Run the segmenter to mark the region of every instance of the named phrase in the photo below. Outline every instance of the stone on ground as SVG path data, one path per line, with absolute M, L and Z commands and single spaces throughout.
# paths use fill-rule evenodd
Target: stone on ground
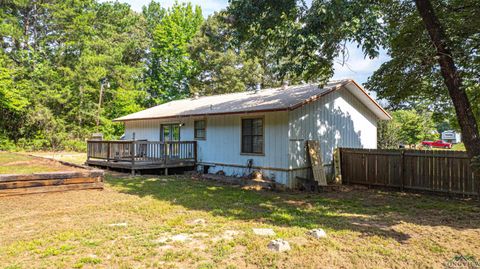
M 212 239 L 214 242 L 222 240 L 232 240 L 237 236 L 242 233 L 241 231 L 231 230 L 227 230 L 221 235 L 217 236 Z
M 192 225 L 204 225 L 206 224 L 206 220 L 201 218 L 197 219 L 196 219 L 191 222 Z
M 192 237 L 207 237 L 211 236 L 207 233 L 203 232 L 199 232 L 191 234 L 194 236 Z
M 324 238 L 328 237 L 327 236 L 326 232 L 322 229 L 318 228 L 320 229 L 314 229 L 307 232 L 308 235 L 313 237 L 317 239 Z
M 290 250 L 291 248 L 288 242 L 282 239 L 275 239 L 277 240 L 273 240 L 268 244 L 268 248 L 273 251 L 282 252 Z
M 165 243 L 170 241 L 177 242 L 184 242 L 188 240 L 191 240 L 191 238 L 189 235 L 185 234 L 176 234 L 178 235 L 166 236 L 162 237 L 152 241 L 154 243 Z
M 268 228 L 253 228 L 253 230 L 254 234 L 264 236 L 274 236 L 275 234 L 275 233 L 272 229 Z
M 112 223 L 114 224 L 109 224 L 110 227 L 127 227 L 127 223 Z
M 170 240 L 174 241 L 183 242 L 188 240 L 191 238 L 186 234 L 176 234 L 178 235 L 174 235 L 170 237 Z

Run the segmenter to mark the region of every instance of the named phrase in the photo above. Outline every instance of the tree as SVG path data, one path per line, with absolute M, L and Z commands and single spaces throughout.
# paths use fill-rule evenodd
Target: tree
M 399 147 L 399 146 L 402 142 L 400 139 L 398 126 L 391 121 L 381 121 L 378 123 L 377 130 L 377 147 L 380 149 L 395 149 Z
M 244 91 L 248 89 L 253 89 L 261 80 L 263 71 L 258 60 L 254 58 L 250 59 L 240 45 L 234 40 L 234 34 L 226 22 L 226 18 L 223 13 L 215 13 L 206 20 L 202 26 L 199 32 L 192 41 L 190 49 L 191 58 L 196 63 L 194 76 L 190 81 L 190 91 L 200 93 L 206 95 Z
M 445 33 L 442 25 L 436 15 L 430 0 L 415 0 L 417 9 L 424 23 L 432 42 L 436 49 L 436 54 L 438 62 L 440 66 L 441 73 L 444 80 L 457 115 L 458 121 L 462 131 L 463 140 L 470 157 L 480 155 L 480 135 L 476 119 L 474 115 L 465 89 L 462 82 L 462 79 L 456 65 L 453 55 L 449 46 L 451 42 Z
M 71 140 L 82 140 L 94 131 L 96 110 L 100 92 L 100 79 L 107 78 L 112 86 L 103 94 L 104 103 L 100 117 L 106 137 L 121 134 L 123 126 L 111 124 L 110 119 L 123 115 L 125 110 L 116 106 L 125 106 L 128 111 L 143 109 L 145 94 L 143 80 L 144 62 L 147 45 L 145 31 L 146 23 L 142 15 L 132 11 L 128 5 L 117 3 L 98 3 L 94 0 L 78 1 L 53 1 L 4 1 L 0 8 L 1 32 L 0 47 L 0 99 L 0 126 L 3 137 L 28 147 L 39 148 L 58 146 Z
M 400 142 L 410 145 L 414 145 L 424 140 L 433 140 L 438 138 L 438 133 L 436 130 L 435 125 L 429 113 L 419 113 L 414 110 L 400 110 L 392 112 L 392 118 L 391 124 L 391 128 L 396 128 L 398 136 Z
M 169 8 L 161 18 L 157 25 L 153 26 L 148 26 L 153 28 L 152 41 L 147 58 L 147 63 L 148 67 L 146 75 L 146 82 L 151 99 L 151 104 L 157 104 L 186 96 L 189 92 L 188 85 L 189 80 L 192 76 L 194 68 L 194 63 L 189 54 L 188 48 L 192 39 L 195 35 L 203 21 L 202 13 L 199 6 L 193 7 L 190 3 L 186 4 L 175 3 L 173 7 Z M 150 13 L 153 9 L 156 15 L 160 13 L 157 8 L 147 7 L 144 12 L 148 18 L 154 16 Z M 153 1 L 150 5 L 156 5 Z
M 299 6 L 295 0 L 270 1 L 232 0 L 228 10 L 233 25 L 240 33 L 244 40 L 253 39 L 252 43 L 260 42 L 265 45 L 273 40 L 280 40 L 285 34 L 277 34 L 278 28 L 283 29 L 298 42 L 280 43 L 284 50 L 284 55 L 309 55 L 309 57 L 301 57 L 306 71 L 314 66 L 317 72 L 306 72 L 321 76 L 320 81 L 326 81 L 332 74 L 332 63 L 334 58 L 345 53 L 345 41 L 354 41 L 360 45 L 366 56 L 372 57 L 376 56 L 381 45 L 389 48 L 393 39 L 397 38 L 402 31 L 430 36 L 427 42 L 417 43 L 409 47 L 409 51 L 422 53 L 422 47 L 429 46 L 435 52 L 425 59 L 439 62 L 435 67 L 439 69 L 458 120 L 469 156 L 480 155 L 480 138 L 476 120 L 472 111 L 466 88 L 462 83 L 463 79 L 475 74 L 472 70 L 464 70 L 460 73 L 457 68 L 454 55 L 451 50 L 451 43 L 473 43 L 474 50 L 462 56 L 472 64 L 478 62 L 478 48 L 474 42 L 478 37 L 478 30 L 472 34 L 456 35 L 445 31 L 429 0 L 412 2 L 391 0 L 387 1 L 369 1 L 363 0 L 355 1 L 339 0 L 341 1 L 314 0 L 309 8 L 301 0 Z M 461 10 L 453 16 L 453 20 L 464 21 L 468 20 L 479 21 L 474 16 L 479 9 L 477 0 L 462 1 L 452 0 L 445 3 L 438 0 L 436 7 L 449 12 Z M 417 93 L 429 88 L 428 85 L 420 84 L 415 89 Z M 412 23 L 420 19 L 425 23 L 416 29 Z M 392 58 L 402 61 L 402 50 L 399 54 L 391 54 Z M 291 69 L 298 74 L 305 71 L 295 69 L 293 64 Z M 479 29 L 477 24 L 466 28 Z M 398 77 L 391 79 L 402 79 L 400 72 Z M 450 36 L 459 37 L 451 41 Z M 297 25 L 297 27 L 285 27 L 289 25 Z M 461 13 L 462 9 L 470 12 Z M 450 22 L 451 18 L 443 21 Z
M 389 23 L 399 29 L 393 33 L 387 41 L 390 54 L 393 58 L 381 66 L 368 81 L 367 86 L 370 90 L 376 91 L 379 97 L 387 99 L 392 108 L 403 108 L 428 109 L 434 111 L 436 120 L 439 124 L 447 120 L 449 125 L 456 129 L 460 129 L 454 108 L 437 60 L 437 51 L 430 41 L 429 35 L 421 18 L 418 14 L 414 5 L 406 3 L 392 6 L 388 19 Z M 449 35 L 451 40 L 448 46 L 456 61 L 455 65 L 461 74 L 463 87 L 472 106 L 473 118 L 480 119 L 480 103 L 478 99 L 480 95 L 480 88 L 476 74 L 480 73 L 480 68 L 477 51 L 480 40 L 478 33 L 478 25 L 480 25 L 480 11 L 478 2 L 470 1 L 450 1 L 443 3 L 436 3 L 436 14 L 443 23 L 445 30 Z M 415 44 L 415 50 L 411 50 L 413 44 Z

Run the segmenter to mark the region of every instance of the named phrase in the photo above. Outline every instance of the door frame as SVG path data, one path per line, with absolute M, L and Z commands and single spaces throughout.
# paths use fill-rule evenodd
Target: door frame
M 167 123 L 165 124 L 160 124 L 160 139 L 158 139 L 162 142 L 165 142 L 164 135 L 164 126 L 168 126 L 172 127 L 173 126 L 177 126 L 178 128 L 178 140 L 175 140 L 171 139 L 167 141 L 181 141 L 181 128 L 180 123 Z M 173 132 L 170 133 L 170 138 L 174 137 L 173 136 Z

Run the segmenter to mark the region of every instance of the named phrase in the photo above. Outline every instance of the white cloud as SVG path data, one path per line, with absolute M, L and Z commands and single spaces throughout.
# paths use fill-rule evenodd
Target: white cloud
M 351 78 L 355 80 L 360 83 L 363 83 L 367 81 L 368 77 L 372 75 L 374 71 L 378 69 L 382 63 L 389 60 L 389 56 L 387 55 L 385 50 L 381 50 L 379 56 L 373 59 L 365 58 L 365 57 L 361 48 L 357 48 L 357 45 L 353 43 L 347 43 L 348 57 L 342 65 L 342 58 L 338 57 L 335 61 L 334 67 L 335 71 L 333 79 L 347 78 Z

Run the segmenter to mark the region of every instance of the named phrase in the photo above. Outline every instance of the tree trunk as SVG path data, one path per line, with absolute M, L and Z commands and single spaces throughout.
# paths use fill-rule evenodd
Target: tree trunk
M 415 0 L 416 7 L 421 17 L 428 32 L 432 42 L 436 49 L 439 64 L 441 69 L 441 73 L 454 106 L 459 124 L 462 132 L 462 137 L 469 157 L 480 156 L 480 137 L 477 123 L 471 108 L 470 102 L 462 83 L 461 79 L 454 62 L 453 56 L 448 46 L 449 42 L 429 0 Z

